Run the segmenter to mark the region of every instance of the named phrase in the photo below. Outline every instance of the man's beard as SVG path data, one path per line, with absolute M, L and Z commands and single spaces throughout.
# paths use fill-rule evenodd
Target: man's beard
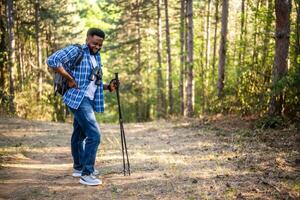
M 90 55 L 96 55 L 99 51 L 100 49 L 94 53 L 92 49 L 89 44 L 87 44 L 88 46 L 88 50 L 89 48 Z
M 96 55 L 99 51 L 99 50 L 94 53 L 93 50 L 92 51 L 89 47 L 90 55 Z

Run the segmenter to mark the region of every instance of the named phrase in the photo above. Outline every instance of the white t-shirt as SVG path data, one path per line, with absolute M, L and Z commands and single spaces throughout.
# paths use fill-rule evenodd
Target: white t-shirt
M 94 100 L 94 97 L 97 87 L 96 83 L 95 85 L 96 80 L 96 78 L 94 81 L 90 81 L 90 82 L 85 93 L 85 96 L 89 98 L 90 100 Z M 96 56 L 91 55 L 90 56 L 93 66 L 94 69 L 97 65 L 97 63 L 95 57 Z

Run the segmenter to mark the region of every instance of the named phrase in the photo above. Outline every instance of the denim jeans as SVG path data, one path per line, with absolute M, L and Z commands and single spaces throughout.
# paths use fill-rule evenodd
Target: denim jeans
M 95 115 L 93 109 L 93 101 L 86 97 L 85 96 L 78 109 L 74 109 L 70 108 L 71 112 L 74 114 L 73 129 L 73 133 L 71 139 L 71 149 L 74 163 L 73 164 L 73 168 L 77 170 L 82 170 L 82 175 L 88 175 L 94 172 L 94 168 L 97 150 L 101 140 L 101 136 L 100 129 L 96 120 Z M 83 142 L 85 139 L 85 145 L 83 149 Z

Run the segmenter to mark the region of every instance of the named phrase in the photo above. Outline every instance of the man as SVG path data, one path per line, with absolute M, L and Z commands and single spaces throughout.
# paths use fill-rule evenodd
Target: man
M 54 53 L 48 58 L 47 62 L 49 66 L 66 78 L 69 88 L 63 96 L 63 101 L 69 108 L 74 115 L 73 127 L 73 131 L 71 139 L 71 149 L 74 163 L 73 164 L 74 170 L 72 176 L 75 177 L 80 177 L 80 183 L 87 185 L 97 185 L 102 184 L 102 181 L 95 176 L 99 174 L 98 170 L 94 169 L 97 150 L 101 140 L 100 129 L 96 120 L 94 112 L 104 112 L 104 97 L 103 90 L 108 90 L 113 93 L 117 86 L 116 80 L 112 80 L 109 85 L 104 85 L 102 82 L 101 58 L 99 52 L 103 44 L 105 38 L 105 34 L 101 29 L 95 28 L 90 28 L 87 33 L 86 44 L 82 45 L 82 50 L 75 45 L 71 45 Z M 83 56 L 81 62 L 74 69 L 72 67 L 76 58 L 79 54 L 79 51 L 83 52 Z

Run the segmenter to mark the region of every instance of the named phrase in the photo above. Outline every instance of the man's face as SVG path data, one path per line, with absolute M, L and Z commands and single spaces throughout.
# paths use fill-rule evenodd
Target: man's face
M 93 55 L 97 54 L 100 49 L 101 49 L 104 39 L 96 35 L 92 36 L 88 36 L 87 39 L 87 44 L 89 48 L 91 54 Z

